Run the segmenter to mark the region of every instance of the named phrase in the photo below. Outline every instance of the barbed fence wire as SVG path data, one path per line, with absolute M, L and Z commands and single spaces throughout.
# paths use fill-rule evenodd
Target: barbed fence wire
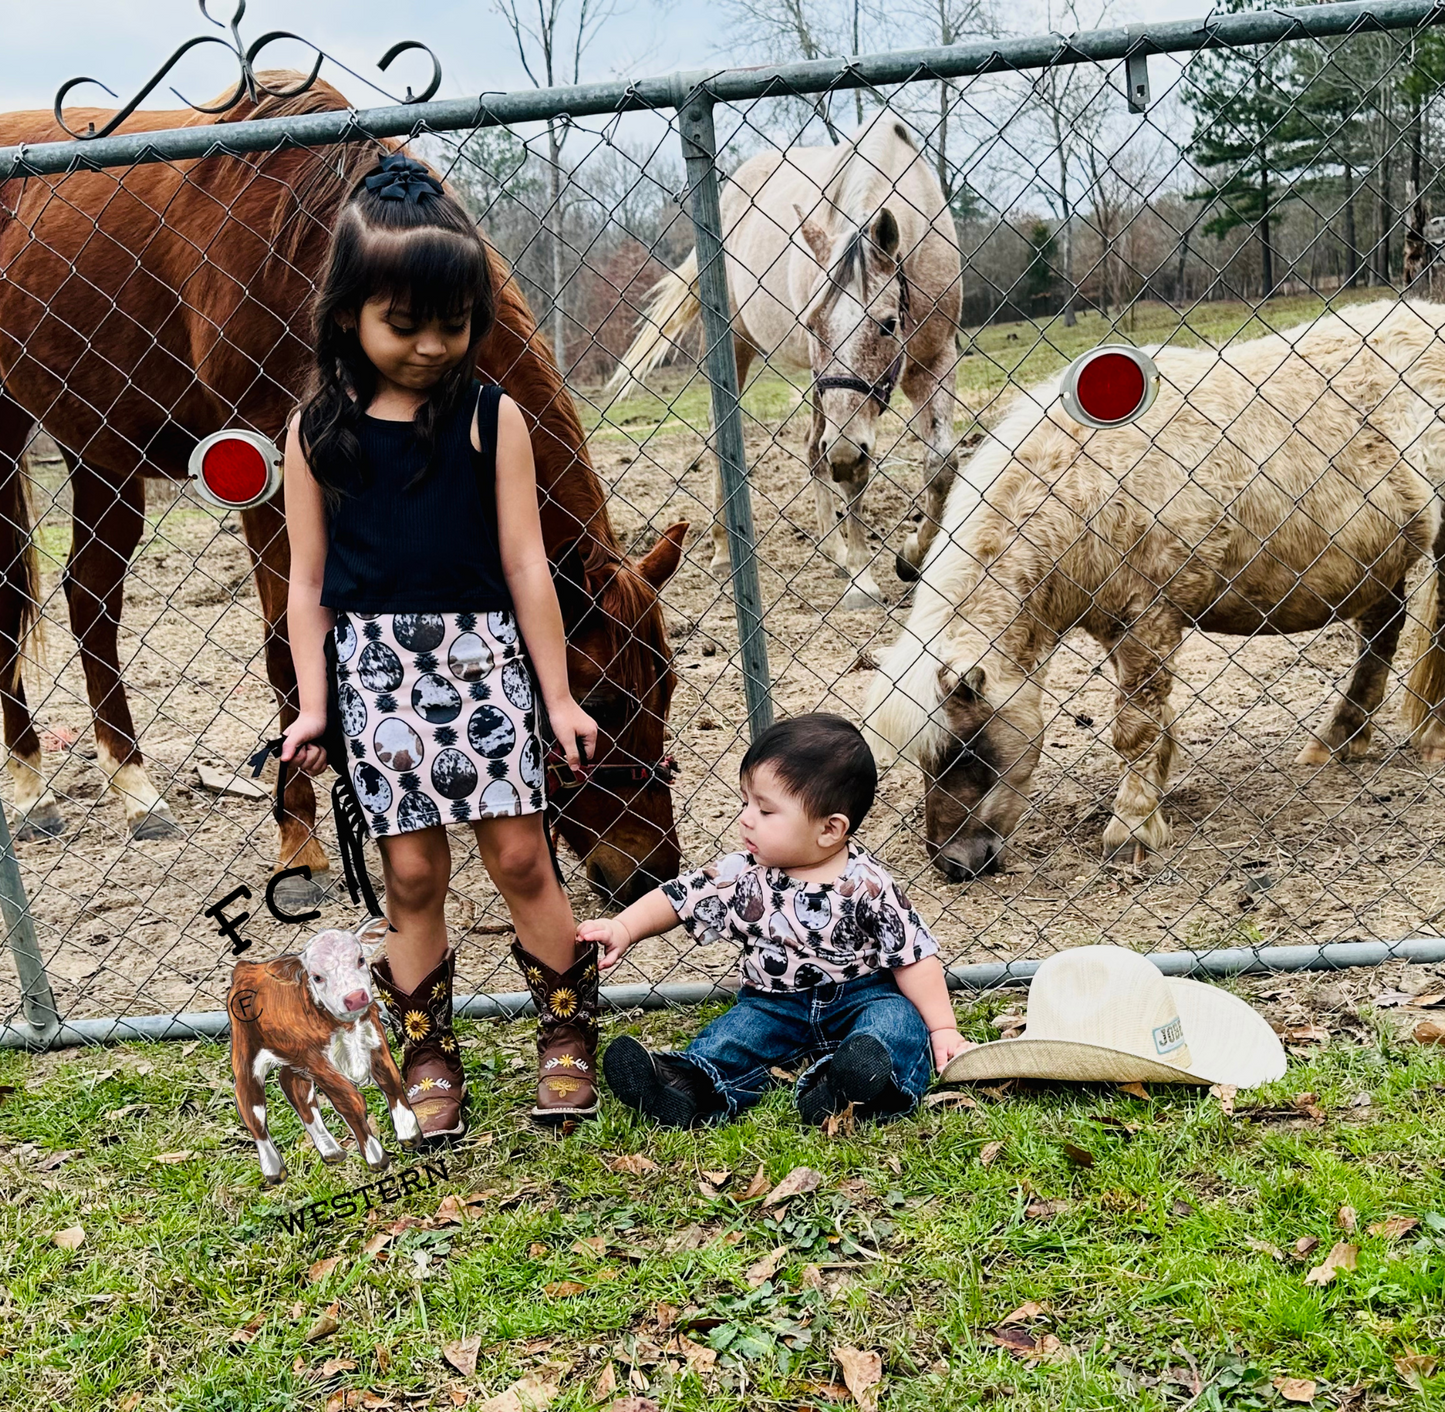
M 665 727 L 681 856 L 695 865 L 734 848 L 737 766 L 752 734 L 774 717 L 816 709 L 901 716 L 978 756 L 999 745 L 960 704 L 1003 715 L 1032 692 L 1036 721 L 1010 827 L 959 862 L 1009 780 L 996 767 L 985 788 L 890 757 L 862 839 L 905 883 L 961 980 L 1021 978 L 1056 948 L 1101 940 L 1178 958 L 1165 967 L 1324 966 L 1399 957 L 1444 960 L 1443 792 L 1407 719 L 1406 648 L 1378 673 L 1372 719 L 1329 739 L 1362 639 L 1344 615 L 1300 631 L 1264 604 L 1259 630 L 1225 636 L 1190 617 L 1153 669 L 1120 682 L 1141 622 L 1181 599 L 1162 581 L 1111 628 L 1038 594 L 979 622 L 958 564 L 979 562 L 969 506 L 997 510 L 1008 549 L 1040 530 L 1039 505 L 1069 498 L 1032 460 L 993 456 L 1028 407 L 1057 427 L 1058 374 L 1080 353 L 1109 342 L 1153 347 L 1174 421 L 1131 430 L 1137 461 L 1164 445 L 1184 493 L 1231 438 L 1170 350 L 1216 350 L 1250 370 L 1249 342 L 1342 314 L 1362 346 L 1403 309 L 1429 331 L 1335 445 L 1317 445 L 1324 407 L 1352 401 L 1348 356 L 1320 367 L 1308 397 L 1276 391 L 1267 367 L 1235 416 L 1252 437 L 1260 398 L 1319 462 L 1314 479 L 1275 486 L 1280 522 L 1320 518 L 1324 480 L 1347 474 L 1361 503 L 1320 530 L 1337 555 L 1374 544 L 1359 580 L 1411 595 L 1433 574 L 1440 477 L 1427 430 L 1404 440 L 1375 415 L 1391 398 L 1432 395 L 1445 165 L 1445 6 L 1366 0 L 647 80 L 202 124 L 0 149 L 0 234 L 54 202 L 89 221 L 83 251 L 105 241 L 145 165 L 176 176 L 161 229 L 219 161 L 249 172 L 229 211 L 242 212 L 267 155 L 300 147 L 339 157 L 394 138 L 442 172 L 507 263 L 555 351 L 620 543 L 636 558 L 679 519 L 692 525 L 680 567 L 660 594 L 677 683 Z M 31 501 L 42 641 L 20 647 L 24 700 L 40 732 L 40 757 L 20 758 L 7 696 L 11 841 L 0 836 L 0 884 L 17 976 L 0 978 L 0 1042 L 13 1045 L 222 1033 L 232 948 L 206 910 L 244 884 L 252 958 L 295 948 L 311 928 L 277 922 L 261 901 L 278 856 L 269 770 L 253 784 L 244 760 L 278 728 L 266 619 L 242 522 L 178 479 L 122 477 L 97 501 L 108 410 L 67 382 L 67 283 L 91 278 L 81 259 L 33 234 L 4 278 L 52 296 L 0 337 L 7 392 L 29 386 L 21 476 Z M 139 518 L 114 623 L 119 671 L 160 809 L 121 798 L 89 733 L 105 679 L 73 633 L 86 611 L 63 574 L 121 512 Z M 516 1010 L 507 917 L 467 834 L 456 830 L 448 912 L 470 1014 Z M 688 1001 L 723 993 L 735 957 L 669 935 L 633 949 L 616 1002 Z M 985 639 L 984 682 L 878 707 L 879 665 L 916 687 L 895 643 L 949 592 L 958 598 L 946 633 L 919 644 L 947 672 L 960 665 L 958 624 Z M 1130 747 L 1119 733 L 1162 677 L 1173 676 L 1173 777 L 1139 818 L 1114 803 Z M 269 355 L 232 345 L 205 292 L 237 266 L 235 251 L 202 246 L 176 312 L 207 328 L 213 357 Z M 200 437 L 197 372 L 179 366 L 135 464 L 170 436 Z M 997 657 L 1025 619 L 1058 640 L 1050 655 L 999 688 Z M 1107 532 L 1107 510 L 1033 549 L 1045 569 Z M 1239 572 L 1276 558 L 1299 587 L 1316 569 L 1264 535 Z M 606 907 L 579 860 L 562 855 L 579 916 Z M 1108 444 L 1077 441 L 1056 467 L 1109 474 Z M 1269 448 L 1231 445 L 1252 483 L 1274 484 Z M 321 926 L 355 917 L 340 884 L 327 882 Z M 649 709 L 604 685 L 586 704 L 619 713 Z M 629 350 L 653 333 L 656 365 L 627 376 Z M 32 805 L 49 791 L 64 831 L 38 830 Z M 1004 492 L 1005 472 L 1027 462 L 1038 493 Z M 1362 539 L 1353 528 L 1400 511 L 1401 524 Z M 1186 423 L 1211 442 L 1195 456 L 1175 432 Z M 316 838 L 335 859 L 335 830 L 323 809 Z M 73 198 L 82 182 L 109 184 L 105 200 Z M 167 357 L 168 330 L 152 329 L 147 355 Z M 116 288 L 91 292 L 124 320 Z M 1106 507 L 1136 500 L 1125 475 Z M 942 524 L 921 572 L 915 548 Z M 1128 848 L 1104 852 L 1122 817 Z M 114 367 L 117 398 L 136 371 Z M 146 253 L 115 248 L 141 273 Z M 1073 585 L 1101 605 L 1108 588 Z

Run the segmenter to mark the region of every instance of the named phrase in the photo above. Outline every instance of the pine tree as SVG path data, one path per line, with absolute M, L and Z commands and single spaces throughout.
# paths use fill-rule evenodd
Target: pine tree
M 1206 52 L 1187 68 L 1184 100 L 1197 116 L 1188 151 L 1207 178 L 1190 199 L 1208 202 L 1213 211 L 1203 230 L 1220 239 L 1239 226 L 1253 227 L 1260 247 L 1263 296 L 1268 297 L 1276 286 L 1272 223 L 1280 207 L 1291 195 L 1287 169 L 1281 160 L 1287 139 L 1281 128 L 1295 98 L 1294 70 L 1286 45 L 1273 45 L 1234 51 Z M 1250 0 L 1227 0 L 1222 8 L 1232 13 L 1273 7 Z

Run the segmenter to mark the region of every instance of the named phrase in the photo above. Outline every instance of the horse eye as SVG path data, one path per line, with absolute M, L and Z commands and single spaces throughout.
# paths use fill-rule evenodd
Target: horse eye
M 881 324 L 882 333 L 886 336 L 893 336 L 897 326 L 897 322 L 895 318 L 890 316 L 884 319 Z

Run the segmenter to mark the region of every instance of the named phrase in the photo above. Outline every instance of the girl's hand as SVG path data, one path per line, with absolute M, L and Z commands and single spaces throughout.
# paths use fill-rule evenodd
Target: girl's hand
M 601 947 L 598 964 L 600 970 L 610 969 L 617 964 L 631 947 L 632 940 L 627 931 L 616 919 L 599 918 L 581 923 L 578 927 L 576 935 L 578 942 L 586 944 L 596 943 Z
M 595 757 L 598 726 L 570 696 L 555 706 L 548 704 L 547 713 L 553 732 L 570 768 L 580 778 L 585 778 L 584 761 L 590 763 Z
M 941 1072 L 950 1060 L 957 1055 L 977 1047 L 977 1043 L 964 1039 L 957 1029 L 941 1029 L 933 1032 L 930 1036 L 932 1052 L 936 1071 Z
M 324 732 L 327 718 L 323 715 L 302 713 L 283 734 L 283 743 L 280 755 L 282 761 L 293 762 L 307 775 L 316 775 L 327 766 L 326 750 L 312 742 Z

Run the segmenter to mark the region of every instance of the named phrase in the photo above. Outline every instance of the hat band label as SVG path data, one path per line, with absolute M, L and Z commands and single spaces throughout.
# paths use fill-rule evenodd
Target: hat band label
M 1184 1043 L 1184 1038 L 1181 1019 L 1177 1016 L 1164 1025 L 1153 1028 L 1153 1039 L 1156 1050 L 1161 1055 L 1170 1053 L 1182 1047 Z

